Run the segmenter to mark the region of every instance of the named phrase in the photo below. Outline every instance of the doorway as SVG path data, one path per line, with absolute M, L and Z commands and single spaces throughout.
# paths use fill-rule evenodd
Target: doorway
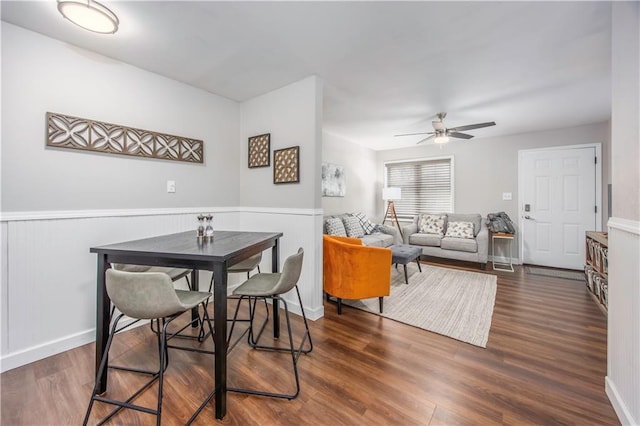
M 601 229 L 601 144 L 592 144 L 519 151 L 519 224 L 521 236 L 520 240 L 523 263 L 560 268 L 582 270 L 585 262 L 585 231 Z

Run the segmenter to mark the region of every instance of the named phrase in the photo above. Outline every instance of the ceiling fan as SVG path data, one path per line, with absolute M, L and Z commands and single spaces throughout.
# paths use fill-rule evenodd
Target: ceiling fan
M 436 115 L 439 121 L 432 121 L 434 131 L 430 132 L 404 134 L 394 135 L 397 137 L 403 136 L 428 135 L 429 136 L 417 142 L 417 144 L 433 139 L 435 143 L 444 143 L 448 142 L 450 137 L 465 139 L 470 139 L 475 136 L 460 132 L 475 129 L 497 125 L 494 121 L 460 126 L 453 128 L 446 128 L 443 121 L 446 116 L 446 112 L 441 112 Z

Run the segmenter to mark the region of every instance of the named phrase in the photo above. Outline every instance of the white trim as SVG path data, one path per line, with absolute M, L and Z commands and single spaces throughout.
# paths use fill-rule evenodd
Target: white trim
M 608 222 L 607 225 L 610 230 L 612 228 L 633 234 L 640 235 L 640 222 L 623 218 L 611 217 Z
M 57 354 L 64 352 L 95 341 L 95 329 L 91 329 L 72 335 L 61 338 L 53 341 L 45 342 L 39 345 L 23 349 L 23 350 L 12 352 L 0 357 L 0 372 L 4 372 L 48 357 Z
M 187 207 L 185 208 L 132 209 L 94 210 L 50 211 L 4 212 L 0 213 L 0 222 L 40 220 L 57 220 L 87 218 L 114 217 L 151 216 L 185 214 L 198 214 L 203 212 L 212 213 L 242 213 L 246 212 L 272 214 L 282 214 L 312 216 L 322 215 L 322 209 L 279 208 L 257 207 Z
M 614 383 L 609 379 L 609 376 L 605 376 L 605 392 L 609 399 L 619 420 L 622 425 L 640 425 L 640 419 L 634 420 L 626 405 L 623 400 L 620 396 L 616 388 Z
M 603 161 L 602 152 L 602 143 L 591 143 L 589 144 L 582 144 L 545 147 L 546 148 L 524 149 L 518 150 L 518 203 L 517 207 L 518 211 L 518 226 L 521 231 L 518 240 L 518 255 L 524 264 L 524 235 L 522 231 L 524 229 L 523 206 L 524 202 L 523 197 L 523 180 L 521 175 L 523 156 L 526 153 L 573 149 L 595 148 L 595 155 L 598 160 L 595 166 L 595 201 L 597 209 L 595 224 L 595 231 L 602 231 L 602 215 L 603 211 L 602 204 L 602 165 Z
M 454 157 L 453 155 L 448 155 L 446 156 L 430 157 L 410 158 L 395 160 L 386 161 L 382 164 L 385 166 L 388 164 L 394 164 L 412 162 L 433 161 L 445 159 L 450 159 L 452 162 Z M 386 180 L 386 175 L 385 178 Z

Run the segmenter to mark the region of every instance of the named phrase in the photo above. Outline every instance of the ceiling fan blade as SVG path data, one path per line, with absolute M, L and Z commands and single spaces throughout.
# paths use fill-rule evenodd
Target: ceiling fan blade
M 433 134 L 429 136 L 428 137 L 421 140 L 416 143 L 417 144 L 419 144 L 429 140 L 435 138 L 435 134 Z
M 445 130 L 445 126 L 443 122 L 441 121 L 432 121 L 432 124 L 435 130 Z
M 492 126 L 496 125 L 496 123 L 492 121 L 493 122 L 487 122 L 468 125 L 461 126 L 449 129 L 449 130 L 453 132 L 470 130 L 475 129 Z
M 465 139 L 470 139 L 474 137 L 473 135 L 463 133 L 455 132 L 447 132 L 447 135 L 451 137 Z
M 421 135 L 428 134 L 432 134 L 435 132 L 420 132 L 422 133 L 418 133 L 402 134 L 394 135 L 394 137 L 409 136 Z

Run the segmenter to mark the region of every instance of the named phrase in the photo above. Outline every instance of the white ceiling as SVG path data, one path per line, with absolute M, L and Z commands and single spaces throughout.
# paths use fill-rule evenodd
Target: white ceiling
M 446 111 L 448 127 L 496 120 L 497 126 L 468 131 L 477 137 L 468 143 L 481 143 L 482 138 L 600 122 L 610 118 L 611 11 L 609 2 L 281 2 L 101 1 L 120 17 L 120 30 L 114 35 L 99 35 L 87 32 L 62 19 L 54 1 L 1 1 L 2 20 L 241 102 L 314 74 L 324 81 L 324 130 L 375 150 L 411 146 L 421 137 L 394 138 L 393 134 L 431 131 L 436 112 Z

